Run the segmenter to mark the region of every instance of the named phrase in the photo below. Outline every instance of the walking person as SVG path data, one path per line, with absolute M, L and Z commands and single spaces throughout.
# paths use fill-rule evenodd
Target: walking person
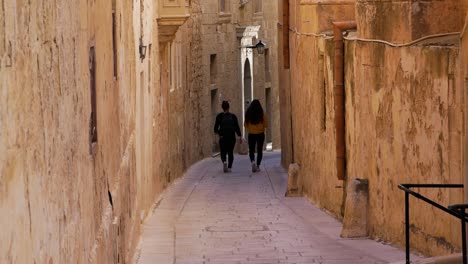
M 263 154 L 263 147 L 265 139 L 265 130 L 268 126 L 267 119 L 259 100 L 256 99 L 252 101 L 245 114 L 245 120 L 244 125 L 248 133 L 249 156 L 252 166 L 252 172 L 256 172 L 260 171 L 260 165 L 262 160 Z M 257 151 L 257 159 L 255 162 L 255 148 Z
M 228 101 L 223 101 L 221 106 L 223 110 L 223 112 L 217 115 L 214 128 L 214 132 L 219 135 L 219 142 L 221 153 L 221 159 L 223 163 L 223 172 L 231 172 L 231 170 L 234 158 L 234 148 L 236 141 L 236 133 L 241 141 L 241 132 L 238 121 L 237 116 L 234 114 L 229 112 L 230 107 Z M 227 163 L 226 160 L 226 155 L 227 157 Z

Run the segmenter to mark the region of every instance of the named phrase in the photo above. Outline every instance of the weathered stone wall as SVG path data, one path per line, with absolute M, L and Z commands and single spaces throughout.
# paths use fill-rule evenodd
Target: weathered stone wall
M 203 84 L 203 77 L 202 58 L 201 10 L 200 1 L 192 1 L 192 10 L 190 19 L 179 29 L 172 44 L 178 46 L 180 68 L 175 71 L 180 72 L 180 82 L 178 86 L 168 92 L 168 108 L 169 142 L 168 152 L 162 155 L 168 155 L 170 160 L 174 167 L 169 173 L 174 178 L 179 176 L 189 166 L 195 162 L 211 154 L 211 141 L 206 135 L 206 128 L 211 120 L 206 119 L 210 115 L 209 104 L 209 99 L 205 95 L 206 90 Z
M 236 26 L 232 23 L 236 17 L 234 1 L 226 1 L 229 5 L 230 12 L 223 14 L 219 14 L 218 0 L 211 0 L 205 1 L 201 4 L 202 13 L 201 20 L 201 40 L 203 75 L 203 82 L 204 90 L 200 99 L 210 112 L 204 119 L 206 135 L 213 135 L 210 145 L 214 151 L 218 143 L 216 138 L 213 134 L 213 130 L 216 114 L 222 111 L 221 103 L 224 99 L 230 102 L 230 111 L 236 114 L 241 122 L 242 113 L 240 79 L 240 69 L 238 61 L 239 47 L 236 41 Z
M 185 96 L 173 100 L 170 107 L 168 91 L 160 70 L 158 28 L 155 18 L 159 8 L 151 1 L 118 1 L 68 2 L 64 1 L 0 2 L 0 17 L 0 215 L 0 224 L 3 228 L 0 234 L 0 263 L 129 263 L 139 236 L 140 225 L 163 188 L 193 162 L 207 154 L 201 146 L 193 144 L 201 133 L 191 133 L 191 139 L 186 141 L 180 133 L 168 136 L 174 129 L 168 120 L 181 120 L 182 111 L 169 112 L 173 105 L 180 105 Z M 91 46 L 94 48 L 97 126 L 97 142 L 91 144 L 92 98 L 91 94 L 92 78 L 90 67 Z M 184 85 L 191 85 L 186 94 L 201 88 L 199 70 L 191 68 L 192 74 Z M 139 60 L 140 36 L 147 47 L 146 59 Z M 199 121 L 195 118 L 187 121 L 187 127 L 196 128 Z M 201 110 L 199 105 L 191 105 L 191 112 L 196 116 Z M 192 52 L 187 59 L 200 58 L 200 52 Z M 174 148 L 174 142 L 188 147 Z M 115 12 L 115 26 L 113 34 L 113 8 Z
M 291 92 L 290 85 L 289 56 L 289 51 L 288 47 L 289 43 L 289 1 L 285 0 L 278 0 L 278 24 L 277 22 L 278 30 L 277 34 L 278 36 L 278 65 L 279 93 L 280 124 L 281 123 L 280 129 L 281 135 L 281 160 L 283 167 L 287 168 L 293 161 L 293 155 L 292 135 L 290 93 Z
M 84 3 L 71 4 L 62 2 L 52 3 L 39 1 L 29 4 L 3 3 L 6 26 L 0 42 L 9 44 L 8 54 L 3 53 L 1 73 L 2 109 L 1 114 L 2 148 L 0 161 L 1 167 L 1 211 L 3 216 L 0 221 L 5 228 L 1 235 L 1 262 L 10 263 L 60 263 L 72 258 L 87 263 L 95 244 L 104 234 L 100 234 L 101 224 L 108 219 L 107 176 L 118 174 L 120 157 L 118 137 L 111 136 L 118 127 L 118 119 L 112 118 L 107 110 L 115 110 L 115 93 L 105 92 L 113 89 L 112 64 L 106 63 L 105 56 L 112 57 L 112 50 L 108 42 L 110 36 L 104 32 L 112 26 L 110 13 L 101 12 L 97 10 L 111 10 L 110 4 L 96 3 L 88 6 Z M 96 80 L 96 86 L 103 88 L 98 90 L 99 104 L 104 110 L 98 112 L 99 121 L 109 119 L 109 130 L 99 129 L 99 144 L 95 155 L 90 155 L 90 103 L 89 58 L 88 51 L 91 44 L 96 46 L 96 65 L 100 73 Z M 113 252 L 101 250 L 100 255 L 104 259 Z M 99 29 L 93 27 L 97 20 L 104 25 Z M 117 160 L 117 164 L 109 165 L 103 161 Z
M 430 44 L 401 48 L 395 48 L 375 43 L 356 43 L 353 51 L 348 52 L 353 56 L 346 56 L 346 60 L 353 60 L 354 71 L 347 70 L 347 108 L 358 107 L 347 114 L 348 177 L 363 177 L 369 179 L 370 200 L 369 213 L 369 229 L 370 235 L 403 244 L 403 224 L 398 225 L 404 217 L 401 207 L 404 201 L 402 193 L 395 187 L 401 183 L 462 183 L 463 86 L 456 82 L 461 73 L 458 45 L 445 47 L 444 43 L 451 43 L 453 40 L 435 40 Z M 356 1 L 358 37 L 394 41 L 398 43 L 411 41 L 421 37 L 433 34 L 458 32 L 462 29 L 465 10 L 460 5 L 460 1 L 448 1 L 404 2 L 400 3 L 388 2 Z M 458 250 L 461 246 L 457 221 L 423 203 L 414 201 L 412 205 L 412 247 L 428 255 L 440 255 Z M 444 205 L 462 202 L 461 190 L 436 190 L 420 190 L 430 198 Z M 382 217 L 382 211 L 392 212 L 390 220 Z M 353 149 L 354 142 L 361 148 Z M 367 164 L 364 170 L 362 164 Z M 432 219 L 438 219 L 436 224 Z
M 451 48 L 431 46 L 400 48 L 393 48 L 380 44 L 356 42 L 348 45 L 346 60 L 346 116 L 347 176 L 369 179 L 368 231 L 371 236 L 404 245 L 404 194 L 396 185 L 403 183 L 461 183 L 462 145 L 461 136 L 463 116 L 461 110 L 462 87 L 456 84 L 455 79 L 459 63 L 458 48 Z M 426 254 L 439 255 L 452 252 L 460 247 L 460 232 L 456 219 L 446 214 L 435 210 L 424 203 L 411 199 L 412 247 Z M 463 200 L 461 190 L 440 189 L 420 190 L 425 195 L 443 205 L 459 203 Z
M 311 35 L 331 29 L 331 21 L 342 20 L 352 20 L 354 16 L 354 5 L 347 2 L 335 4 L 309 2 L 300 4 L 297 0 L 296 5 L 290 4 L 296 14 L 291 14 L 291 29 L 297 33 L 291 33 L 291 105 L 292 113 L 294 162 L 300 165 L 300 173 L 303 178 L 303 193 L 321 207 L 326 208 L 338 217 L 342 217 L 343 189 L 343 182 L 338 180 L 336 176 L 336 159 L 335 142 L 333 88 L 334 45 L 332 41 L 326 41 L 322 38 Z M 321 24 L 317 21 L 327 21 Z M 338 14 L 337 18 L 332 14 Z M 324 15 L 328 17 L 322 19 Z
M 346 145 L 347 178 L 363 178 L 369 180 L 368 230 L 370 236 L 394 242 L 400 245 L 404 245 L 404 194 L 396 186 L 401 183 L 462 183 L 463 86 L 457 82 L 461 74 L 459 49 L 456 38 L 439 40 L 429 44 L 400 48 L 372 42 L 346 41 L 345 57 Z M 409 41 L 422 36 L 412 32 L 428 34 L 461 30 L 460 11 L 453 9 L 454 2 L 445 0 L 447 9 L 439 16 L 448 18 L 451 22 L 445 27 L 441 24 L 414 27 L 408 35 L 391 27 L 392 31 L 382 35 L 380 20 L 385 21 L 385 25 L 402 23 L 397 16 L 390 15 L 393 5 L 402 7 L 395 2 L 379 1 L 344 1 L 290 1 L 291 97 L 293 132 L 292 153 L 284 155 L 300 165 L 300 173 L 303 179 L 303 192 L 311 200 L 340 218 L 345 214 L 343 206 L 346 199 L 346 181 L 338 181 L 336 175 L 336 163 L 333 83 L 334 79 L 334 44 L 332 39 L 312 35 L 332 30 L 331 21 L 353 20 L 355 14 L 358 27 L 358 37 L 376 39 Z M 431 255 L 450 253 L 460 249 L 459 225 L 455 219 L 419 202 L 411 201 L 412 248 Z M 435 190 L 423 190 L 425 195 L 445 205 L 462 202 L 463 193 L 459 190 Z M 435 0 L 432 7 L 428 1 L 411 6 L 425 4 L 425 10 L 432 10 L 442 4 Z M 423 21 L 429 21 L 431 17 L 424 17 Z M 386 12 L 373 12 L 378 9 Z
M 444 0 L 440 1 L 436 0 L 423 1 L 405 0 L 393 0 L 389 1 L 385 0 L 356 0 L 356 11 L 358 15 L 357 20 L 359 31 L 361 37 L 379 39 L 397 42 L 408 42 L 427 35 L 460 31 L 462 25 L 464 21 L 464 15 L 461 13 L 463 1 L 457 0 Z

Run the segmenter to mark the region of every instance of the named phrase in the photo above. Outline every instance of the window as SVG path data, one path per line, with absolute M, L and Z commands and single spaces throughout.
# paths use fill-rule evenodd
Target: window
M 215 83 L 216 85 L 217 73 L 216 56 L 216 54 L 211 54 L 210 57 L 210 84 L 214 85 Z
M 7 40 L 6 32 L 6 28 L 5 21 L 6 19 L 5 14 L 6 16 L 4 8 L 0 8 L 0 56 L 3 56 L 6 51 L 6 38 Z M 0 61 L 0 63 L 0 69 L 2 66 Z M 3 1 L 2 2 L 3 4 Z
M 265 105 L 265 109 L 268 126 L 267 128 L 266 139 L 267 142 L 272 142 L 272 122 L 273 124 L 272 115 L 271 96 L 271 88 L 266 88 L 265 91 L 265 96 L 266 100 Z
M 229 4 L 229 0 L 219 0 L 219 12 L 222 13 L 229 13 L 230 11 Z
M 113 9 L 112 14 L 112 35 L 113 53 L 113 67 L 114 79 L 117 79 L 117 73 L 118 69 L 117 62 L 117 49 L 116 30 L 116 16 L 115 9 Z
M 169 52 L 169 83 L 170 81 L 169 87 L 169 91 L 172 92 L 175 90 L 176 83 L 176 75 L 175 77 L 176 71 L 176 65 L 175 52 L 176 54 L 175 47 L 175 43 L 171 43 L 170 45 Z
M 170 92 L 172 92 L 179 87 L 181 87 L 182 83 L 183 72 L 182 71 L 182 63 L 181 46 L 181 42 L 177 41 L 173 41 L 170 45 L 169 54 L 169 64 L 170 86 Z
M 289 36 L 289 1 L 287 0 L 283 0 L 283 36 L 282 40 L 283 44 L 283 51 L 284 69 L 289 69 L 290 67 L 290 57 Z
M 96 71 L 95 50 L 95 46 L 90 47 L 89 56 L 90 83 L 91 108 L 90 127 L 89 135 L 90 137 L 90 153 L 93 154 L 93 146 L 97 143 L 98 139 L 97 124 L 97 117 L 96 82 Z
M 264 54 L 265 58 L 264 62 L 265 70 L 265 82 L 271 82 L 270 64 L 269 51 L 268 49 L 265 49 Z
M 320 83 L 319 83 L 321 91 L 321 129 L 322 131 L 326 131 L 327 108 L 326 103 L 326 91 L 327 85 L 326 87 L 325 64 L 324 56 L 322 53 L 319 58 L 319 62 L 318 67 L 319 65 L 319 79 Z
M 148 93 L 150 93 L 150 89 L 152 85 L 152 63 L 151 59 L 152 55 L 152 44 L 149 44 L 148 51 L 149 49 L 148 56 L 148 86 L 147 84 Z
M 263 12 L 262 1 L 264 0 L 254 0 L 254 11 L 255 13 L 259 13 Z
M 211 113 L 212 127 L 214 126 L 216 118 L 217 115 L 219 110 L 218 89 L 212 89 L 211 92 Z M 212 146 L 212 152 L 214 153 L 219 152 L 219 146 L 218 141 L 216 137 L 213 137 Z

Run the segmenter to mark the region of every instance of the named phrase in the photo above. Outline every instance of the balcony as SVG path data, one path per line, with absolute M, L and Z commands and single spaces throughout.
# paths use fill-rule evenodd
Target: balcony
M 158 28 L 159 30 L 159 42 L 169 42 L 174 38 L 175 34 L 180 26 L 183 25 L 190 15 L 190 0 L 159 0 Z

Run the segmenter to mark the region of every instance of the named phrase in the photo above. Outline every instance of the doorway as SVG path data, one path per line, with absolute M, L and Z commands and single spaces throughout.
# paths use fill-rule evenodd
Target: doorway
M 244 89 L 243 93 L 244 113 L 250 104 L 252 100 L 252 83 L 251 68 L 249 59 L 246 59 L 244 66 Z
M 211 92 L 211 113 L 212 127 L 214 127 L 215 122 L 217 114 L 218 114 L 219 110 L 218 111 L 219 106 L 218 93 L 218 89 L 212 89 Z M 212 145 L 212 152 L 215 153 L 219 152 L 220 151 L 218 142 L 218 138 L 217 136 L 213 136 Z
M 266 142 L 267 144 L 272 142 L 272 122 L 271 103 L 271 88 L 266 88 L 265 91 L 265 101 L 266 99 L 265 106 L 265 112 L 268 123 L 268 126 L 266 130 Z

